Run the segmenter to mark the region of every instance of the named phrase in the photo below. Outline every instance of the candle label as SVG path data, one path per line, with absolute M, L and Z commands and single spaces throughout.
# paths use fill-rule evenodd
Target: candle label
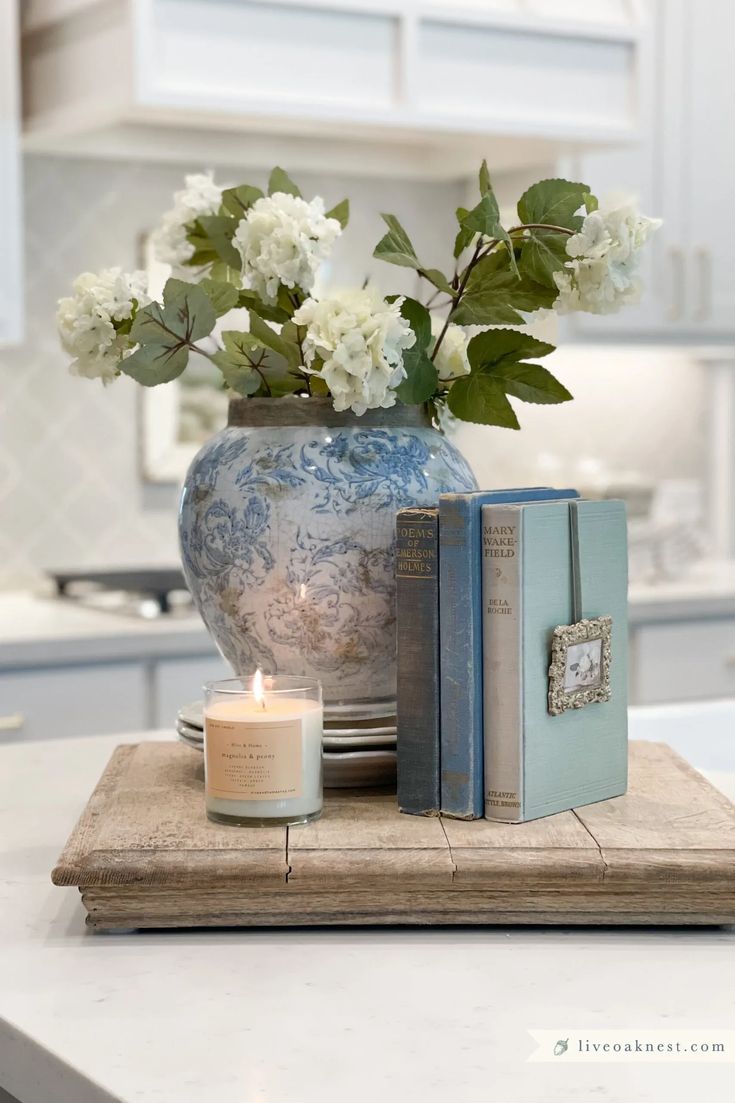
M 206 717 L 206 787 L 208 795 L 217 798 L 237 800 L 279 800 L 302 796 L 302 719 L 298 718 L 264 723 L 235 721 Z

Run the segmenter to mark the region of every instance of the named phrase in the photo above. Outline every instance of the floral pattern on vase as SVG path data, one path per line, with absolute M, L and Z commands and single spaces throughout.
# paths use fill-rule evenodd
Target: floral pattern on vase
M 406 506 L 436 504 L 439 494 L 476 488 L 471 470 L 455 447 L 428 425 L 364 427 L 345 414 L 345 425 L 228 426 L 204 446 L 191 465 L 184 488 L 180 513 L 180 535 L 184 572 L 198 609 L 225 658 L 238 674 L 248 674 L 258 666 L 268 671 L 320 677 L 327 701 L 390 697 L 395 694 L 395 621 L 394 530 L 396 510 Z

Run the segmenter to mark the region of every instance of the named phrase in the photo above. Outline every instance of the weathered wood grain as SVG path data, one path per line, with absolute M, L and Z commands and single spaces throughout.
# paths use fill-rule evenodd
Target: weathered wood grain
M 643 895 L 639 892 L 587 894 L 544 891 L 518 892 L 420 890 L 377 893 L 373 890 L 356 890 L 339 894 L 336 908 L 334 893 L 322 890 L 306 893 L 261 892 L 255 897 L 209 889 L 202 892 L 156 892 L 154 898 L 126 886 L 118 896 L 105 889 L 84 891 L 83 901 L 88 911 L 88 924 L 97 929 L 142 927 L 241 926 L 357 925 L 416 924 L 426 925 L 479 924 L 672 924 L 709 925 L 733 922 L 732 896 L 716 892 L 680 894 L 661 892 Z
M 140 883 L 145 884 L 191 883 L 192 879 L 246 883 L 284 882 L 288 873 L 285 827 L 235 829 L 210 823 L 205 816 L 202 754 L 182 744 L 161 742 L 118 747 L 52 876 L 54 883 L 79 885 Z
M 451 885 L 454 869 L 451 856 L 441 824 L 436 817 L 404 816 L 398 813 L 394 793 L 363 792 L 349 795 L 342 793 L 328 798 L 321 819 L 307 826 L 290 828 L 288 837 L 289 885 L 305 882 L 325 885 L 362 884 L 369 882 L 440 882 Z
M 521 824 L 507 824 L 489 821 L 466 821 L 447 819 L 442 821 L 455 867 L 454 882 L 495 884 L 509 879 L 514 883 L 550 884 L 581 881 L 591 884 L 602 880 L 605 866 L 599 848 L 594 839 L 573 812 L 567 812 Z
M 716 924 L 735 921 L 735 807 L 664 745 L 632 744 L 629 795 L 523 825 L 399 815 L 393 795 L 374 791 L 328 794 L 322 819 L 303 828 L 241 829 L 210 824 L 205 818 L 201 755 L 177 743 L 118 747 L 52 874 L 55 884 L 78 885 L 93 928 L 340 924 L 580 923 L 593 924 Z

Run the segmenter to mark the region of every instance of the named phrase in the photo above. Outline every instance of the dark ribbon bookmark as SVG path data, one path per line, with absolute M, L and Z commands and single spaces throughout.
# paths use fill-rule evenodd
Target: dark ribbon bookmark
M 581 576 L 579 529 L 579 518 L 576 500 L 570 500 L 569 507 L 571 562 L 572 617 L 571 624 L 577 623 L 583 619 L 582 587 Z

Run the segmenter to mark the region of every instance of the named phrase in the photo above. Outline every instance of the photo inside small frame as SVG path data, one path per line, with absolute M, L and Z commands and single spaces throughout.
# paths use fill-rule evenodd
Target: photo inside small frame
M 564 688 L 565 692 L 571 692 L 599 687 L 602 680 L 602 637 L 596 638 L 569 645 L 566 652 L 566 659 L 564 675 Z
M 553 715 L 559 715 L 568 709 L 578 709 L 590 704 L 609 702 L 611 695 L 610 669 L 612 656 L 612 619 L 607 615 L 556 627 L 552 632 L 548 690 L 548 710 Z

